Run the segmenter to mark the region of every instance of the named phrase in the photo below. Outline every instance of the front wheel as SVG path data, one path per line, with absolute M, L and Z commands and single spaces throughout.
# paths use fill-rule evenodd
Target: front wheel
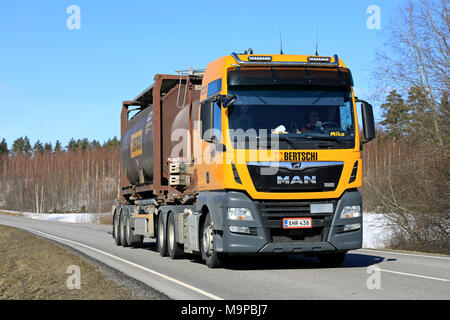
M 201 240 L 201 245 L 202 257 L 205 261 L 207 266 L 210 268 L 218 268 L 223 266 L 225 258 L 225 254 L 216 252 L 214 245 L 213 234 L 213 226 L 211 220 L 210 214 L 208 212 L 202 227 Z

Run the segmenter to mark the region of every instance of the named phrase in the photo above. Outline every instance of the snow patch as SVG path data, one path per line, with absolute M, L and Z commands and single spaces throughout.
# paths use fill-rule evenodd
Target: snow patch
M 102 217 L 112 215 L 109 213 L 59 213 L 61 214 L 55 213 L 42 213 L 22 212 L 7 210 L 1 210 L 3 211 L 17 214 L 29 218 L 38 220 L 51 221 L 65 222 L 70 223 L 100 223 L 100 218 Z
M 392 233 L 390 227 L 389 223 L 384 214 L 374 213 L 363 213 L 363 248 L 384 248 Z

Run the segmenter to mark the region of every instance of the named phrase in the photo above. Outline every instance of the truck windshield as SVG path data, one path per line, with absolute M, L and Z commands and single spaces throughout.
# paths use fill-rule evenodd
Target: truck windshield
M 230 93 L 236 95 L 237 99 L 232 106 L 228 108 L 228 115 L 230 132 L 246 132 L 244 136 L 252 136 L 249 132 L 256 132 L 256 137 L 260 138 L 265 132 L 269 140 L 276 135 L 280 142 L 286 141 L 292 146 L 304 145 L 305 142 L 316 143 L 326 140 L 330 147 L 347 148 L 354 146 L 354 122 L 352 101 L 349 88 L 341 87 L 309 86 L 233 86 L 228 89 Z M 233 140 L 240 139 L 239 135 L 234 134 Z

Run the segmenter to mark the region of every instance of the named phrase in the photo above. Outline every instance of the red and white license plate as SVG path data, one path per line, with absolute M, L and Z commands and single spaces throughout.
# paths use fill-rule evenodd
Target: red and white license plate
M 312 228 L 312 218 L 284 218 L 283 221 L 283 227 L 284 229 L 299 228 Z

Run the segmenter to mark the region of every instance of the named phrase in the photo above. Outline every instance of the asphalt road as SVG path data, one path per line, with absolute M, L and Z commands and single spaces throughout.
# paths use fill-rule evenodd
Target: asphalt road
M 110 233 L 111 226 L 92 224 L 77 224 L 34 220 L 22 217 L 0 215 L 0 224 L 18 227 L 41 236 L 67 245 L 122 272 L 175 299 L 331 299 L 450 299 L 450 257 L 393 252 L 381 250 L 362 249 L 349 252 L 342 267 L 338 268 L 322 268 L 316 258 L 307 258 L 297 254 L 284 259 L 275 257 L 242 259 L 225 269 L 209 269 L 197 258 L 193 256 L 184 259 L 172 260 L 168 257 L 161 257 L 156 250 L 154 241 L 146 239 L 144 247 L 138 249 L 117 247 Z

